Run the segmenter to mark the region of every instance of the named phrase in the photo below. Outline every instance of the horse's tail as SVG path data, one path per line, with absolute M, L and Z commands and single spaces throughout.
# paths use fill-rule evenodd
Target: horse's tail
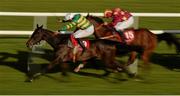
M 166 43 L 169 45 L 167 46 L 172 46 L 174 44 L 176 48 L 176 52 L 179 53 L 180 53 L 180 41 L 179 43 L 178 38 L 175 37 L 175 35 L 168 33 L 161 33 L 163 34 L 159 34 L 157 35 L 158 39 L 158 42 L 163 41 L 163 40 L 167 42 Z

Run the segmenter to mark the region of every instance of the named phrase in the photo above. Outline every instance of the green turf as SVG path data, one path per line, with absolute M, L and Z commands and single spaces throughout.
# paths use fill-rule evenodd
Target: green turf
M 180 94 L 179 88 L 180 90 L 180 72 L 170 70 L 169 68 L 173 67 L 180 64 L 180 55 L 175 55 L 174 45 L 172 48 L 168 48 L 164 42 L 161 42 L 156 49 L 151 59 L 152 69 L 146 77 L 146 82 L 137 82 L 123 74 L 111 74 L 110 76 L 102 78 L 98 77 L 103 73 L 103 70 L 88 69 L 84 69 L 80 72 L 85 74 L 78 74 L 70 73 L 70 77 L 65 78 L 60 75 L 60 72 L 54 73 L 49 73 L 48 76 L 43 76 L 37 80 L 32 83 L 27 83 L 23 81 L 27 78 L 26 77 L 24 72 L 26 67 L 28 53 L 28 49 L 26 48 L 25 44 L 28 39 L 27 37 L 23 37 L 19 38 L 18 37 L 12 38 L 1 36 L 0 39 L 0 95 L 21 94 L 27 94 L 31 95 L 36 94 L 48 95 L 71 94 L 77 95 L 81 94 L 102 95 L 138 94 L 142 94 L 145 95 L 149 94 L 151 95 L 156 94 L 162 95 L 164 94 L 169 95 L 171 94 L 176 95 Z M 179 0 L 126 0 L 0 0 L 0 11 L 27 12 L 103 12 L 107 8 L 120 7 L 128 10 L 132 12 L 180 12 Z M 33 17 L 18 17 L 0 16 L 0 30 L 32 30 L 33 24 Z M 180 18 L 152 18 L 146 17 L 148 18 L 140 18 L 140 27 L 145 27 L 151 29 L 180 29 Z M 57 18 L 55 17 L 48 17 L 48 28 L 52 30 L 58 30 L 59 26 L 56 22 Z M 35 62 L 39 61 L 47 63 L 49 59 L 45 58 L 39 59 Z M 122 57 L 124 58 L 120 58 L 121 61 L 126 61 L 127 57 Z M 45 47 L 49 49 L 49 45 L 44 45 L 48 47 Z M 141 77 L 145 74 L 140 73 Z M 123 79 L 127 79 L 127 81 L 122 81 Z
M 153 55 L 152 60 L 152 69 L 150 73 L 146 78 L 146 82 L 137 82 L 132 79 L 129 79 L 126 75 L 122 74 L 111 74 L 110 76 L 103 78 L 98 77 L 104 72 L 102 70 L 88 69 L 84 69 L 81 71 L 89 75 L 87 75 L 70 73 L 70 77 L 66 78 L 62 77 L 59 72 L 55 73 L 49 73 L 48 76 L 43 76 L 37 80 L 32 83 L 28 83 L 24 82 L 26 78 L 24 73 L 15 65 L 19 65 L 25 63 L 27 54 L 25 54 L 27 50 L 24 44 L 28 38 L 1 38 L 0 41 L 2 47 L 0 48 L 1 52 L 0 51 L 1 56 L 0 77 L 0 87 L 1 85 L 0 93 L 3 94 L 59 94 L 102 94 L 100 95 L 107 94 L 115 95 L 124 94 L 162 94 L 179 94 L 180 82 L 179 84 L 180 73 L 167 69 L 167 65 L 162 65 L 165 64 L 174 65 L 170 63 L 176 63 L 176 65 L 179 61 L 172 61 L 175 59 L 178 60 L 179 56 L 174 56 L 174 59 L 171 57 L 165 57 L 162 53 L 174 54 L 175 53 L 174 49 L 170 49 L 162 42 L 156 50 L 157 52 Z M 127 79 L 127 81 L 122 81 L 117 79 Z M 157 60 L 163 60 L 167 61 L 162 64 L 163 61 L 159 61 Z M 167 52 L 164 50 L 170 50 Z

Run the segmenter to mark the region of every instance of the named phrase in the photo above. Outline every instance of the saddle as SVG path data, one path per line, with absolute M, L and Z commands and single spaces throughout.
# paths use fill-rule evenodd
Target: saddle
M 77 61 L 76 60 L 76 56 L 79 51 L 81 51 L 81 55 L 84 53 L 85 49 L 88 49 L 90 44 L 89 41 L 90 40 L 85 40 L 81 41 L 83 40 L 79 38 L 75 38 L 71 33 L 69 40 L 68 41 L 68 47 L 73 48 L 73 62 Z
M 135 29 L 133 28 L 130 28 L 126 29 L 122 32 L 124 36 L 125 41 L 127 44 L 131 43 L 134 39 L 135 38 L 134 33 Z M 116 38 L 120 41 L 118 42 L 123 42 L 123 40 L 121 39 L 123 39 L 119 33 L 119 32 L 115 30 L 112 26 L 106 25 L 105 25 L 108 29 L 112 30 L 112 34 L 118 36 Z

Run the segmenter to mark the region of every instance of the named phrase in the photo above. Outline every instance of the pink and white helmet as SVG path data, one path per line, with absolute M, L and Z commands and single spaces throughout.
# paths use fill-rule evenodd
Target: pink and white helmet
M 73 13 L 67 13 L 65 16 L 64 20 L 66 21 L 71 20 L 73 19 L 71 18 L 73 18 L 75 14 Z

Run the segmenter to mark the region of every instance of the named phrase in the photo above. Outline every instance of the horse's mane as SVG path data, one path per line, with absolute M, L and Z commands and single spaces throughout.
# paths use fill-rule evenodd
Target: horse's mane
M 57 32 L 52 31 L 47 29 L 43 29 L 44 31 L 42 32 L 48 32 L 52 34 L 52 40 L 53 38 L 55 40 L 56 44 L 59 44 L 62 43 L 60 44 L 65 43 L 69 40 L 71 34 L 66 34 L 60 33 L 56 34 Z M 53 36 L 54 33 L 56 35 Z
M 57 37 L 62 38 L 66 39 L 64 38 L 69 38 L 71 34 L 68 34 L 60 33 L 55 36 Z M 55 32 L 47 29 L 43 29 L 45 33 L 46 32 L 55 33 Z
M 100 23 L 104 23 L 103 19 L 100 19 L 102 18 L 95 16 L 89 15 L 85 18 L 89 18 L 88 17 L 95 20 L 96 22 Z

